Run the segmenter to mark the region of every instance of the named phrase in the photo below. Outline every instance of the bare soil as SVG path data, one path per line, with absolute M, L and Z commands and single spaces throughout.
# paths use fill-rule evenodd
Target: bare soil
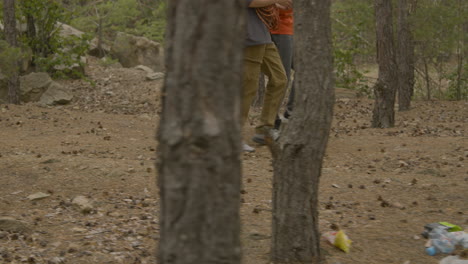
M 159 238 L 158 214 L 159 204 L 155 165 L 157 144 L 155 139 L 160 109 L 159 97 L 162 81 L 145 81 L 145 72 L 136 69 L 106 68 L 90 57 L 91 63 L 87 71 L 94 85 L 82 80 L 61 82 L 74 92 L 75 100 L 68 106 L 44 107 L 35 104 L 15 105 L 0 105 L 0 217 L 7 216 L 23 222 L 29 227 L 22 232 L 0 231 L 0 263 L 66 263 L 70 264 L 93 263 L 156 263 L 156 249 Z M 344 230 L 353 242 L 349 254 L 344 253 L 323 241 L 322 246 L 324 255 L 330 264 L 375 264 L 379 263 L 412 264 L 437 264 L 443 256 L 429 256 L 424 253 L 425 240 L 420 235 L 426 223 L 446 221 L 468 228 L 468 147 L 466 135 L 468 116 L 468 102 L 414 102 L 412 111 L 397 113 L 396 127 L 389 129 L 370 129 L 372 100 L 354 98 L 353 92 L 338 90 L 334 120 L 320 184 L 320 231 L 324 232 L 339 228 Z M 243 262 L 247 264 L 269 264 L 268 256 L 271 239 L 271 185 L 272 176 L 271 157 L 266 147 L 256 146 L 257 152 L 243 155 L 243 186 L 241 210 L 242 223 Z M 80 194 L 93 202 L 93 209 L 85 214 L 72 203 L 72 199 Z M 31 201 L 28 196 L 40 192 L 50 194 L 45 198 Z M 244 128 L 247 139 L 252 133 L 252 126 Z M 258 114 L 254 110 L 251 121 L 254 125 Z

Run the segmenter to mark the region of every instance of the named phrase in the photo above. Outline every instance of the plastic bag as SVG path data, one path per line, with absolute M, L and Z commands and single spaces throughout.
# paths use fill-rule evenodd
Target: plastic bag
M 333 231 L 325 232 L 322 236 L 331 244 L 340 249 L 346 253 L 348 253 L 352 242 L 348 237 L 343 230 L 338 230 L 340 231 Z

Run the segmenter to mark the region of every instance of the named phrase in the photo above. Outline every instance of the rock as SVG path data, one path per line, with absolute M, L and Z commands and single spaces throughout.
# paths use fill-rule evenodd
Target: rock
M 149 74 L 152 73 L 154 73 L 153 69 L 150 68 L 144 65 L 139 65 L 134 68 L 140 70 L 144 71 Z
M 85 33 L 81 31 L 66 24 L 59 22 L 57 22 L 57 27 L 60 28 L 60 36 L 65 37 L 70 37 L 72 36 L 81 38 L 84 34 Z
M 71 200 L 72 204 L 79 208 L 82 213 L 90 213 L 94 208 L 90 200 L 83 196 L 77 196 Z
M 22 221 L 17 220 L 11 217 L 0 217 L 0 230 L 6 231 L 9 232 L 26 233 L 31 231 L 31 230 L 28 224 Z
M 73 95 L 63 86 L 55 82 L 53 82 L 49 87 L 46 92 L 42 95 L 39 101 L 41 104 L 46 105 L 55 105 L 59 104 L 61 105 L 70 103 L 73 97 Z
M 64 260 L 67 260 L 63 257 L 54 257 L 50 259 L 49 259 L 47 263 L 48 264 L 64 264 L 67 262 Z
M 139 65 L 143 65 L 148 67 L 155 71 L 162 71 L 164 68 L 163 49 L 162 45 L 143 37 L 139 37 L 124 33 L 119 32 L 111 48 L 111 55 L 119 60 L 120 63 L 125 67 L 134 67 Z
M 39 102 L 46 105 L 67 104 L 72 100 L 73 96 L 68 89 L 59 84 L 51 79 L 47 73 L 33 73 L 20 77 L 20 100 L 23 102 Z M 0 91 L 0 102 L 2 97 L 1 98 L 2 93 Z
M 156 80 L 163 79 L 165 76 L 165 74 L 161 72 L 154 72 L 152 73 L 148 73 L 146 77 L 146 80 Z
M 39 101 L 42 95 L 49 87 L 53 81 L 47 73 L 37 72 L 39 73 L 33 73 L 20 77 L 20 100 L 24 102 L 34 102 Z
M 37 200 L 43 199 L 48 197 L 51 195 L 49 194 L 44 193 L 40 192 L 39 192 L 32 194 L 27 197 L 28 199 L 32 201 Z
M 441 260 L 439 264 L 468 264 L 468 260 L 465 260 L 461 259 L 457 256 L 447 256 Z
M 78 227 L 75 227 L 71 229 L 74 233 L 83 233 L 87 232 L 87 229 Z

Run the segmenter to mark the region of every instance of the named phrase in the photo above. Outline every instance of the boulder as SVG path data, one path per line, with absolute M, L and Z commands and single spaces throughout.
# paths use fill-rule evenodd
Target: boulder
M 34 102 L 39 101 L 43 93 L 46 91 L 53 81 L 47 73 L 38 72 L 40 73 L 33 73 L 20 77 L 20 100 L 23 102 Z
M 73 97 L 69 90 L 57 83 L 52 80 L 47 73 L 33 73 L 20 77 L 20 101 L 25 102 L 39 102 L 42 104 L 48 105 L 65 104 L 70 102 Z M 0 92 L 0 97 L 2 94 Z
M 111 53 L 113 57 L 117 58 L 124 67 L 134 67 L 140 65 L 145 65 L 155 71 L 163 71 L 164 67 L 163 50 L 162 45 L 143 37 L 139 37 L 124 33 L 119 32 L 111 48 Z
M 40 98 L 39 102 L 44 105 L 61 105 L 70 103 L 73 97 L 73 95 L 63 86 L 55 82 L 53 82 Z
M 68 37 L 73 36 L 81 38 L 84 34 L 85 33 L 68 25 L 60 22 L 57 22 L 57 27 L 59 28 L 60 32 L 60 36 L 64 37 Z

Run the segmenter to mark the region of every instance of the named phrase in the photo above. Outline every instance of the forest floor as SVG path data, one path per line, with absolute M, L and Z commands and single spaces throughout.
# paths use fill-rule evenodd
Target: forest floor
M 92 59 L 87 72 L 96 85 L 80 80 L 61 81 L 72 89 L 76 99 L 68 106 L 44 107 L 33 104 L 18 105 L 0 105 L 0 224 L 10 221 L 9 232 L 0 231 L 0 263 L 66 263 L 70 264 L 139 263 L 154 263 L 159 234 L 159 205 L 155 165 L 157 144 L 155 138 L 160 108 L 159 97 L 162 81 L 145 81 L 145 72 L 136 69 L 106 68 Z M 373 100 L 353 98 L 352 93 L 338 90 L 333 124 L 320 183 L 319 205 L 320 232 L 342 228 L 353 242 L 349 254 L 344 253 L 324 241 L 321 246 L 328 264 L 437 264 L 443 256 L 427 256 L 424 251 L 425 240 L 420 235 L 425 224 L 441 221 L 446 221 L 468 228 L 468 147 L 467 140 L 468 102 L 416 101 L 410 111 L 396 113 L 396 127 L 389 129 L 371 129 L 370 124 Z M 256 152 L 243 155 L 243 202 L 241 206 L 242 226 L 243 264 L 269 264 L 268 258 L 271 240 L 271 200 L 272 176 L 271 157 L 266 147 L 257 146 Z M 73 199 L 78 196 L 84 196 L 92 206 L 80 203 Z M 252 134 L 253 127 L 245 127 L 246 138 Z M 38 193 L 46 194 L 42 199 L 29 196 Z M 254 125 L 258 116 L 255 111 L 251 116 Z

